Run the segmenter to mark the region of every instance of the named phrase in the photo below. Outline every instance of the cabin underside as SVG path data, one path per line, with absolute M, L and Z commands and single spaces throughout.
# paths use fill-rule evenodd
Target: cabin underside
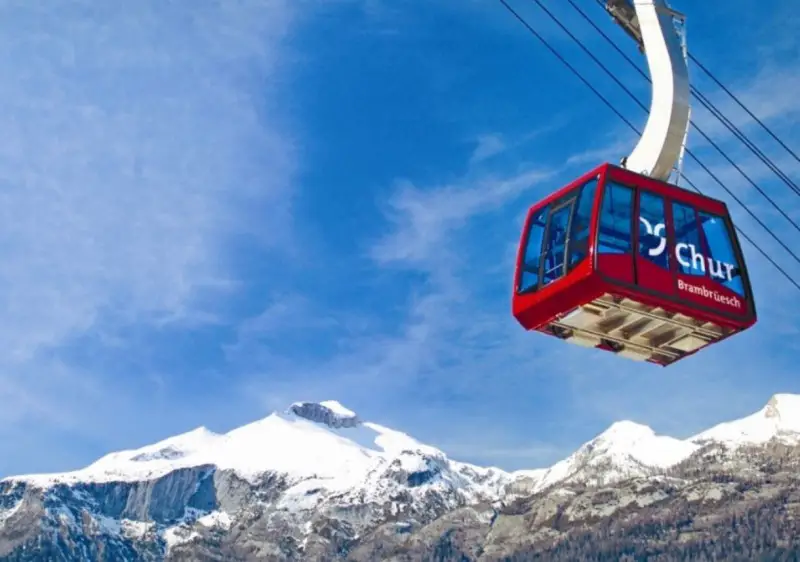
M 657 307 L 650 306 L 628 298 L 607 293 L 595 300 L 578 307 L 543 326 L 541 330 L 569 342 L 586 347 L 598 347 L 612 351 L 621 356 L 634 360 L 654 362 L 663 365 L 667 365 L 683 357 L 730 335 L 734 330 Z

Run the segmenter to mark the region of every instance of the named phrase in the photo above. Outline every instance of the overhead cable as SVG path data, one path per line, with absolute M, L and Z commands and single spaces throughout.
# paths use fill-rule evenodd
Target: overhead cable
M 617 77 L 613 72 L 588 49 L 582 41 L 578 38 L 539 0 L 530 0 L 538 5 L 586 54 L 618 85 L 636 102 L 641 109 L 647 113 L 648 109 Z M 694 122 L 690 121 L 697 131 L 708 142 L 763 196 L 768 200 L 771 204 L 796 230 L 800 235 L 800 225 L 757 184 L 746 174 L 742 168 L 727 155 L 716 142 L 712 139 Z M 737 197 L 686 147 L 685 152 L 702 167 L 738 202 L 755 218 L 755 216 L 738 197 Z M 800 259 L 783 241 L 772 235 L 794 258 L 800 265 Z
M 539 33 L 505 0 L 498 1 L 534 36 L 540 40 L 547 49 L 563 63 L 588 87 L 624 122 L 635 132 L 641 136 L 640 131 L 617 109 L 572 65 Z M 757 250 L 764 257 L 793 285 L 800 291 L 800 284 L 782 267 L 776 262 L 748 235 L 742 231 L 740 227 L 735 226 L 737 232 Z M 748 208 L 731 193 L 734 197 L 768 233 L 769 233 L 797 260 L 797 256 L 781 242 L 763 222 L 750 212 Z M 725 187 L 713 173 L 694 156 L 692 157 L 721 185 Z M 684 175 L 682 176 L 697 193 L 704 193 Z
M 694 56 L 689 52 L 689 58 L 702 70 L 724 91 L 778 143 L 798 162 L 800 163 L 800 157 L 779 138 L 778 138 L 776 134 L 755 115 L 726 87 Z
M 738 139 L 746 146 L 796 194 L 800 197 L 800 187 L 787 175 L 768 157 L 733 123 L 701 92 L 694 85 L 690 85 L 691 92 L 699 102 L 731 132 Z M 572 0 L 566 0 L 581 16 L 587 22 L 643 77 L 650 83 L 652 83 L 650 76 L 641 69 L 638 64 L 613 41 L 606 32 L 601 29 L 585 11 Z M 603 0 L 597 0 L 599 5 L 604 6 Z
M 688 57 L 693 62 L 715 83 L 730 97 L 735 101 L 738 106 L 742 109 L 755 121 L 800 164 L 800 157 L 783 141 L 760 119 L 728 88 L 690 52 L 687 51 Z M 604 0 L 595 0 L 605 11 L 606 5 Z M 568 1 L 572 4 L 572 0 Z

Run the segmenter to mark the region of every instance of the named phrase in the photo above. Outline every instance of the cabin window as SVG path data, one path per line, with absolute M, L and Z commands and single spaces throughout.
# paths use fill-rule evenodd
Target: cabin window
M 697 214 L 694 208 L 678 203 L 673 203 L 673 217 L 676 243 L 674 250 L 679 272 L 686 275 L 705 276 L 707 267 L 707 259 L 703 252 L 697 218 Z
M 588 255 L 590 226 L 597 187 L 599 182 L 598 178 L 594 178 L 581 188 L 570 228 L 569 257 L 568 272 L 573 269 Z
M 546 224 L 546 220 L 549 206 L 546 206 L 535 213 L 531 220 L 527 237 L 525 253 L 523 257 L 522 274 L 520 279 L 519 292 L 524 292 L 534 290 L 537 288 L 539 280 L 539 267 Z
M 729 226 L 723 218 L 707 213 L 701 212 L 700 216 L 703 232 L 709 248 L 709 255 L 706 260 L 709 274 L 712 279 L 743 297 L 745 296 L 744 287 L 739 262 L 734 251 L 731 239 L 731 232 Z
M 664 199 L 660 196 L 644 191 L 640 191 L 638 250 L 640 256 L 669 271 L 669 252 L 667 248 L 667 237 Z
M 634 190 L 630 188 L 614 182 L 608 181 L 605 185 L 600 218 L 598 242 L 598 253 L 611 254 L 624 254 L 632 251 L 632 223 Z
M 547 228 L 547 238 L 545 244 L 544 259 L 542 271 L 542 287 L 564 276 L 564 270 L 568 229 L 571 211 L 574 203 L 574 199 L 567 204 L 554 210 L 550 217 Z

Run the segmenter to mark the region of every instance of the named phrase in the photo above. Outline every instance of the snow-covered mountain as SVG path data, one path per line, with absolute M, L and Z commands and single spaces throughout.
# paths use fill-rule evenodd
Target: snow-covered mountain
M 716 444 L 729 449 L 736 449 L 744 446 L 764 444 L 772 440 L 793 444 L 800 443 L 800 395 L 775 394 L 759 412 L 740 419 L 720 424 L 685 440 L 658 435 L 649 427 L 630 421 L 622 421 L 612 424 L 607 430 L 583 445 L 573 454 L 547 469 L 515 472 L 516 477 L 528 479 L 527 491 L 537 492 L 560 483 L 580 483 L 596 486 L 606 485 L 629 478 L 657 474 L 684 461 L 703 447 Z
M 295 549 L 309 549 L 309 537 L 321 532 L 354 537 L 363 529 L 395 519 L 421 525 L 461 506 L 496 500 L 511 477 L 505 471 L 452 461 L 440 450 L 417 441 L 406 434 L 362 419 L 334 400 L 318 403 L 294 403 L 286 410 L 221 435 L 201 428 L 141 448 L 108 454 L 84 469 L 68 473 L 21 476 L 0 480 L 0 561 L 4 555 L 2 533 L 31 517 L 30 508 L 51 529 L 66 529 L 72 540 L 85 535 L 87 519 L 91 533 L 115 538 L 118 543 L 152 533 L 168 552 L 194 541 L 200 527 L 227 531 L 241 516 L 262 519 L 274 526 L 276 537 L 288 532 Z M 31 535 L 29 529 L 10 545 L 20 548 Z M 123 559 L 131 554 L 125 549 L 115 553 Z
M 449 459 L 445 453 L 406 434 L 360 418 L 336 401 L 293 403 L 288 409 L 221 435 L 201 428 L 141 448 L 109 454 L 83 469 L 69 473 L 19 476 L 0 480 L 0 560 L 34 544 L 56 545 L 60 556 L 92 559 L 96 552 L 110 549 L 118 560 L 162 559 L 193 548 L 203 548 L 210 533 L 222 533 L 237 545 L 248 544 L 268 557 L 301 553 L 308 558 L 350 549 L 364 534 L 389 525 L 392 533 L 411 533 L 448 513 L 470 506 L 490 506 L 481 517 L 493 518 L 494 509 L 518 498 L 576 484 L 589 487 L 608 486 L 635 477 L 655 477 L 712 446 L 729 450 L 771 442 L 800 443 L 800 396 L 782 394 L 774 396 L 760 411 L 739 420 L 722 424 L 685 440 L 657 435 L 648 427 L 629 421 L 619 421 L 551 468 L 510 473 L 494 468 L 485 468 Z M 42 531 L 61 538 L 42 543 Z
M 675 465 L 687 458 L 700 447 L 693 443 L 655 434 L 651 428 L 627 420 L 615 423 L 604 432 L 579 448 L 576 452 L 548 469 L 536 471 L 520 471 L 517 475 L 526 476 L 532 480 L 530 491 L 537 492 L 546 488 L 563 483 L 581 483 L 594 486 L 606 485 L 632 477 L 648 476 Z
M 753 414 L 738 420 L 720 424 L 691 438 L 691 442 L 695 443 L 718 442 L 733 447 L 762 444 L 774 439 L 789 443 L 795 443 L 800 442 L 800 395 L 784 394 L 775 394 L 763 408 Z
M 20 476 L 11 479 L 44 488 L 62 484 L 154 481 L 178 470 L 209 466 L 231 473 L 252 485 L 258 484 L 265 474 L 278 474 L 286 478 L 288 486 L 281 498 L 280 506 L 311 510 L 326 496 L 359 495 L 361 501 L 380 500 L 391 497 L 399 490 L 411 492 L 420 487 L 428 494 L 432 489 L 452 497 L 453 505 L 496 498 L 510 477 L 504 470 L 485 468 L 449 460 L 442 451 L 419 442 L 406 434 L 377 424 L 360 420 L 356 414 L 334 400 L 318 403 L 295 402 L 285 412 L 277 413 L 224 434 L 217 434 L 203 427 L 138 449 L 108 454 L 82 470 L 57 474 Z

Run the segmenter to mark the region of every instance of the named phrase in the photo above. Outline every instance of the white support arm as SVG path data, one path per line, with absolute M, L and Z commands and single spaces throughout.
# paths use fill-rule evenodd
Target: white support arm
M 672 170 L 680 157 L 689 122 L 689 82 L 687 65 L 683 55 L 681 42 L 672 22 L 676 14 L 667 6 L 665 0 L 632 0 L 636 19 L 629 8 L 630 0 L 608 0 L 608 8 L 616 20 L 635 39 L 641 39 L 652 81 L 652 98 L 649 116 L 640 140 L 630 155 L 624 160 L 624 166 L 632 171 L 664 181 L 668 180 Z

